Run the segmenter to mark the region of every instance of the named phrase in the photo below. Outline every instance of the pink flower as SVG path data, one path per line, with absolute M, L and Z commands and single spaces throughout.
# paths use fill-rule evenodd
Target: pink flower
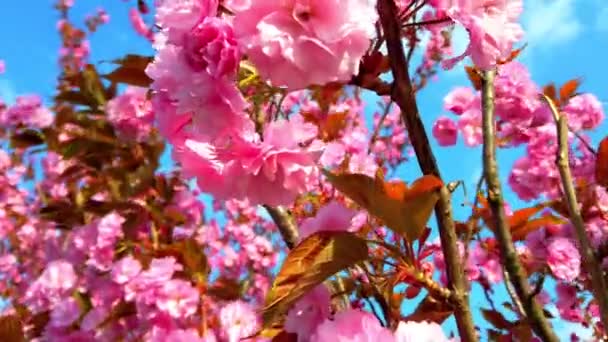
M 193 27 L 201 20 L 206 17 L 215 16 L 217 12 L 218 0 L 159 0 L 156 9 L 156 22 L 163 30 L 167 31 L 171 42 L 176 44 L 180 44 L 184 34 L 188 32 Z
M 476 96 L 470 87 L 456 87 L 449 92 L 444 99 L 444 108 L 452 112 L 457 115 L 461 115 L 470 108 L 473 104 Z
M 444 116 L 440 116 L 435 122 L 433 126 L 432 133 L 437 140 L 440 146 L 450 146 L 456 144 L 458 133 L 456 124 L 451 118 Z
M 66 327 L 71 325 L 80 315 L 80 308 L 78 304 L 74 298 L 66 298 L 60 302 L 55 305 L 51 313 L 51 318 L 50 325 L 56 327 Z
M 106 107 L 108 119 L 123 137 L 142 141 L 146 139 L 151 132 L 154 116 L 152 109 L 152 104 L 147 98 L 147 89 L 136 87 L 129 87 L 124 93 L 114 98 L 107 103 Z
M 5 61 L 0 59 L 0 74 L 6 73 L 5 72 Z
M 179 279 L 173 279 L 164 283 L 158 294 L 159 297 L 156 302 L 156 306 L 161 310 L 166 312 L 171 316 L 175 318 L 186 318 L 196 313 L 198 307 L 200 294 L 197 289 L 192 286 L 190 282 Z
M 305 123 L 299 115 L 288 120 L 280 120 L 272 122 L 264 129 L 264 140 L 260 143 L 255 135 L 228 138 L 226 142 L 216 147 L 209 143 L 187 140 L 181 158 L 186 176 L 197 176 L 200 190 L 211 193 L 221 199 L 236 198 L 249 200 L 251 204 L 283 205 L 295 200 L 296 195 L 308 191 L 319 175 L 316 164 L 320 154 L 320 146 L 300 147 L 300 145 L 316 137 L 316 126 Z
M 300 240 L 303 240 L 307 237 L 319 231 L 353 231 L 352 228 L 351 221 L 356 214 L 353 210 L 347 208 L 342 204 L 336 201 L 333 201 L 319 209 L 315 217 L 304 219 L 300 225 Z
M 142 268 L 138 260 L 129 255 L 116 262 L 112 268 L 111 275 L 113 281 L 119 284 L 124 284 L 133 279 L 139 274 Z
M 323 323 L 330 315 L 330 294 L 326 286 L 321 284 L 308 293 L 295 304 L 288 313 L 285 325 L 285 331 L 292 333 L 297 333 L 299 342 L 308 341 L 311 336 L 319 324 Z
M 586 130 L 594 129 L 603 121 L 604 117 L 603 107 L 600 101 L 592 94 L 583 94 L 571 98 L 563 109 L 563 111 L 567 116 L 569 126 L 572 130 L 576 131 L 585 129 Z
M 69 294 L 72 289 L 76 286 L 78 280 L 72 264 L 64 260 L 56 260 L 49 263 L 39 277 L 34 282 L 29 285 L 25 294 L 25 302 L 29 304 L 29 308 L 34 312 L 40 311 L 58 302 Z
M 374 342 L 379 341 L 388 342 L 395 341 L 395 338 L 390 330 L 384 328 L 373 314 L 363 311 L 355 309 L 348 309 L 348 310 L 337 313 L 333 320 L 326 320 L 324 323 L 320 324 L 312 336 L 310 342 L 340 341 L 361 342 Z
M 233 81 L 226 78 L 215 79 L 205 71 L 197 72 L 188 64 L 183 47 L 168 44 L 158 52 L 153 63 L 147 66 L 146 72 L 154 81 L 151 87 L 157 91 L 161 99 L 154 102 L 161 131 L 171 131 L 173 137 L 184 134 L 179 130 L 189 130 L 191 134 L 197 134 L 213 139 L 228 134 L 241 134 L 254 129 L 253 124 L 244 111 L 248 104 Z M 169 129 L 163 126 L 170 125 Z
M 463 113 L 460 118 L 458 122 L 458 127 L 461 132 L 464 139 L 465 145 L 472 147 L 478 146 L 482 143 L 483 139 L 481 125 L 481 108 L 477 106 L 473 106 Z M 480 105 L 480 103 L 478 102 L 475 104 Z
M 492 68 L 499 61 L 507 58 L 512 50 L 514 44 L 523 37 L 523 30 L 517 21 L 523 10 L 523 0 L 498 0 L 494 1 L 484 0 L 456 0 L 454 1 L 435 1 L 436 10 L 443 11 L 456 22 L 462 25 L 469 32 L 470 43 L 463 55 L 445 61 L 444 66 L 450 68 L 457 62 L 469 55 L 477 67 L 484 69 Z
M 581 262 L 578 250 L 571 239 L 560 237 L 555 237 L 547 244 L 547 263 L 553 274 L 558 279 L 568 281 L 573 281 L 580 275 L 580 264 Z
M 395 332 L 395 342 L 446 342 L 451 341 L 445 335 L 440 325 L 433 322 L 418 322 L 410 321 L 408 322 L 400 321 Z
M 212 76 L 217 78 L 226 75 L 234 75 L 240 59 L 240 55 L 231 25 L 224 20 L 216 17 L 208 17 L 194 27 L 185 38 L 184 45 L 187 59 L 191 67 L 197 71 L 205 70 Z
M 247 303 L 239 300 L 229 303 L 221 308 L 219 315 L 220 323 L 222 330 L 226 337 L 228 342 L 236 342 L 243 338 L 253 335 L 258 328 L 259 323 L 258 318 L 253 308 Z
M 0 126 L 10 127 L 22 123 L 30 126 L 33 128 L 43 128 L 53 124 L 53 114 L 48 108 L 44 106 L 40 97 L 36 95 L 26 95 L 24 96 L 18 96 L 14 105 L 9 107 L 5 110 L 0 112 Z
M 366 51 L 374 34 L 374 25 L 377 20 L 375 1 L 363 0 L 320 0 L 279 2 L 272 0 L 249 1 L 246 5 L 239 6 L 234 19 L 236 34 L 249 57 L 259 70 L 262 76 L 268 78 L 274 86 L 286 86 L 291 89 L 304 88 L 313 84 L 323 84 L 334 81 L 346 81 L 358 72 L 360 60 Z

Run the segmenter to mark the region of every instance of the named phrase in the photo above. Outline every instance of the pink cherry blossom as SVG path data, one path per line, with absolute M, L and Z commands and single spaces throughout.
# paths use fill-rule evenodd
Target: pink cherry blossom
M 233 75 L 236 71 L 240 59 L 240 55 L 236 40 L 235 40 L 232 27 L 224 20 L 209 16 L 192 28 L 184 40 L 184 45 L 188 62 L 193 69 L 198 71 L 205 70 L 211 75 L 215 77 L 220 77 L 226 75 Z
M 547 263 L 553 274 L 557 278 L 566 281 L 572 281 L 578 277 L 580 273 L 581 260 L 579 252 L 572 240 L 562 237 L 555 237 L 547 244 Z
M 452 112 L 457 115 L 461 115 L 466 111 L 473 105 L 476 94 L 472 91 L 470 87 L 456 87 L 449 92 L 444 99 L 444 108 Z
M 456 144 L 458 131 L 457 132 L 457 127 L 453 120 L 445 116 L 440 116 L 434 124 L 432 131 L 433 135 L 437 140 L 440 146 L 450 146 Z
M 318 171 L 315 164 L 320 156 L 320 145 L 301 148 L 299 144 L 309 141 L 317 135 L 315 126 L 303 123 L 301 117 L 297 116 L 288 121 L 280 120 L 272 122 L 265 128 L 263 142 L 258 142 L 257 137 L 252 135 L 247 141 L 241 137 L 235 137 L 226 142 L 224 146 L 215 147 L 208 143 L 187 140 L 183 158 L 185 175 L 197 176 L 200 189 L 211 193 L 223 199 L 230 198 L 247 198 L 251 203 L 260 204 L 279 205 L 288 203 L 294 199 L 296 195 L 307 191 L 318 175 Z
M 428 321 L 418 322 L 410 321 L 408 322 L 400 321 L 395 332 L 395 342 L 449 342 L 450 340 L 445 335 L 440 325 L 433 322 L 426 322 Z
M 354 342 L 369 342 L 384 341 L 388 342 L 395 341 L 395 338 L 390 330 L 384 328 L 373 314 L 356 309 L 349 309 L 340 312 L 335 315 L 333 320 L 326 320 L 324 323 L 320 324 L 312 336 L 309 342 L 320 342 L 336 340 L 346 340 Z
M 450 68 L 458 61 L 469 55 L 477 67 L 487 69 L 495 65 L 500 61 L 506 59 L 513 49 L 513 45 L 523 37 L 523 30 L 517 21 L 523 10 L 523 0 L 501 0 L 497 1 L 481 0 L 472 1 L 468 0 L 446 0 L 433 2 L 436 9 L 445 13 L 456 22 L 464 27 L 469 32 L 470 42 L 465 52 L 460 56 L 444 62 L 445 67 Z
M 159 0 L 156 9 L 156 23 L 161 27 L 168 32 L 169 38 L 173 43 L 180 44 L 184 34 L 188 32 L 193 27 L 201 20 L 207 17 L 215 16 L 217 12 L 218 0 Z
M 330 293 L 325 285 L 319 285 L 299 300 L 289 311 L 285 323 L 285 331 L 292 333 L 297 333 L 299 342 L 308 341 L 310 337 L 314 332 L 318 325 L 324 322 L 330 315 Z
M 234 19 L 236 34 L 246 53 L 258 69 L 262 76 L 269 79 L 274 86 L 285 86 L 294 90 L 314 84 L 323 84 L 335 81 L 347 81 L 358 72 L 360 59 L 366 51 L 375 32 L 374 25 L 377 19 L 375 1 L 363 0 L 300 1 L 276 2 L 271 0 L 249 1 L 247 5 L 239 6 Z
M 74 298 L 67 298 L 56 304 L 54 308 L 51 313 L 51 318 L 50 325 L 56 327 L 66 327 L 72 324 L 80 315 L 80 308 L 78 304 Z
M 220 323 L 223 331 L 228 342 L 235 342 L 239 341 L 243 338 L 253 335 L 258 327 L 258 318 L 254 310 L 249 304 L 242 301 L 235 301 L 229 303 L 222 307 L 219 314 Z
M 351 222 L 356 213 L 352 210 L 347 208 L 342 204 L 336 201 L 332 201 L 321 208 L 313 218 L 306 218 L 300 225 L 300 239 L 302 240 L 315 233 L 321 231 L 354 231 Z
M 173 279 L 164 283 L 158 293 L 158 297 L 155 305 L 161 310 L 166 312 L 171 316 L 175 318 L 185 318 L 193 315 L 197 311 L 200 295 L 197 289 L 193 287 L 189 281 L 178 279 Z

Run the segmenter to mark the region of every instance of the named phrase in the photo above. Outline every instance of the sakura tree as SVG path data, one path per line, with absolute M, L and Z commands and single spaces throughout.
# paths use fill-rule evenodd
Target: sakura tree
M 80 23 L 69 15 L 74 1 L 60 0 L 55 6 L 61 43 L 58 61 L 61 70 L 51 104 L 34 95 L 19 96 L 14 103 L 0 102 L 0 237 L 0 289 L 6 302 L 1 308 L 0 337 L 2 341 L 468 341 L 561 341 L 554 324 L 567 320 L 589 328 L 595 340 L 605 339 L 608 320 L 607 266 L 608 246 L 608 138 L 594 148 L 587 135 L 605 119 L 601 102 L 574 78 L 562 85 L 537 85 L 519 57 L 526 44 L 520 23 L 523 0 L 178 0 L 136 1 L 128 15 L 135 33 L 155 50 L 151 57 L 129 52 L 116 57 L 107 73 L 91 58 L 88 37 L 112 23 L 102 8 Z M 482 146 L 482 177 L 465 203 L 455 203 L 452 196 L 463 187 L 462 181 L 441 176 L 427 129 L 440 146 L 454 146 L 460 134 L 468 147 Z M 470 81 L 446 94 L 443 107 L 455 116 L 438 116 L 432 128 L 423 125 L 416 96 L 438 76 L 464 68 Z M 525 151 L 510 170 L 499 167 L 495 151 L 500 148 Z M 469 41 L 464 53 L 454 57 L 452 35 L 455 27 L 465 28 Z M 506 189 L 534 205 L 513 209 L 505 200 Z M 474 287 L 481 288 L 486 304 L 477 308 L 470 299 Z M 399 167 L 420 169 L 416 179 L 400 179 Z M 458 221 L 453 212 L 456 205 L 466 205 L 470 217 Z M 162 154 L 168 151 L 175 166 L 168 171 Z M 508 296 L 498 296 L 494 289 L 505 286 Z M 508 184 L 502 184 L 499 175 L 508 170 Z M 445 327 L 449 320 L 456 321 L 453 333 Z M 366 100 L 371 95 L 381 98 L 377 104 Z M 420 50 L 421 62 L 412 57 Z

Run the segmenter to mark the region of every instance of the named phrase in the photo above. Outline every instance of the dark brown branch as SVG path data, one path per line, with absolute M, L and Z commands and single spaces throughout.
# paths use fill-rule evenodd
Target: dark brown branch
M 392 99 L 399 105 L 406 128 L 417 157 L 420 168 L 424 174 L 433 174 L 440 178 L 440 173 L 423 124 L 420 118 L 401 38 L 401 25 L 396 16 L 398 12 L 394 0 L 379 0 L 377 6 L 387 44 L 394 81 L 394 86 L 391 95 Z M 435 213 L 438 224 L 442 248 L 445 257 L 448 286 L 454 293 L 456 303 L 455 308 L 455 316 L 461 340 L 465 342 L 478 340 L 473 322 L 468 299 L 468 285 L 458 248 L 454 221 L 452 217 L 450 194 L 447 188 L 443 187 L 440 192 L 440 198 L 435 208 Z
M 604 327 L 608 327 L 608 297 L 606 284 L 601 267 L 595 256 L 585 229 L 585 224 L 580 211 L 573 180 L 570 169 L 568 154 L 569 149 L 568 142 L 568 130 L 567 119 L 565 115 L 560 115 L 555 105 L 551 99 L 543 95 L 544 100 L 548 103 L 557 126 L 558 148 L 556 163 L 560 173 L 564 194 L 570 215 L 570 219 L 575 229 L 579 245 L 579 250 L 583 259 L 583 263 L 586 271 L 591 276 L 592 290 L 594 297 L 598 304 L 600 311 L 601 320 Z
M 496 158 L 494 107 L 494 81 L 496 70 L 483 72 L 482 79 L 482 118 L 483 140 L 483 163 L 488 195 L 488 202 L 493 214 L 494 222 L 496 228 L 494 232 L 500 248 L 502 263 L 506 270 L 522 305 L 528 321 L 536 335 L 544 341 L 549 342 L 559 342 L 556 335 L 544 314 L 543 309 L 531 295 L 531 289 L 515 248 L 505 212 Z
M 282 237 L 288 248 L 291 249 L 297 244 L 298 240 L 298 229 L 290 214 L 286 212 L 284 208 L 278 207 L 273 207 L 268 205 L 264 205 L 264 207 L 267 211 L 277 226 Z

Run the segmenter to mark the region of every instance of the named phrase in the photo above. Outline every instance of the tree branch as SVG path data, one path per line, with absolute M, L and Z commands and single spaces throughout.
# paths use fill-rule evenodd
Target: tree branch
M 439 170 L 421 119 L 419 114 L 401 38 L 401 25 L 397 18 L 398 10 L 393 0 L 379 0 L 377 6 L 387 45 L 394 81 L 394 86 L 390 96 L 400 107 L 403 119 L 418 160 L 419 166 L 424 174 L 432 174 L 440 178 Z M 446 270 L 449 288 L 454 292 L 456 303 L 455 308 L 455 316 L 461 340 L 465 342 L 478 340 L 469 305 L 468 294 L 468 285 L 457 244 L 457 239 L 450 201 L 450 193 L 447 188 L 443 187 L 440 192 L 440 198 L 435 208 L 442 248 L 446 262 Z
M 483 157 L 484 173 L 487 185 L 488 200 L 495 222 L 495 235 L 498 241 L 501 253 L 502 262 L 509 276 L 517 295 L 521 302 L 529 323 L 536 335 L 546 342 L 558 342 L 559 340 L 545 316 L 542 308 L 531 295 L 531 290 L 524 270 L 521 264 L 514 245 L 505 212 L 496 158 L 494 110 L 494 79 L 496 71 L 492 70 L 483 72 L 482 79 L 482 117 L 483 139 Z
M 291 249 L 297 244 L 298 238 L 298 229 L 292 217 L 281 207 L 273 207 L 268 205 L 264 205 L 264 207 L 267 211 L 277 226 L 282 237 L 288 248 Z
M 579 249 L 582 255 L 584 266 L 587 272 L 591 276 L 592 290 L 593 295 L 599 306 L 600 310 L 601 320 L 605 330 L 608 325 L 608 300 L 606 282 L 600 265 L 596 259 L 586 232 L 583 218 L 580 211 L 569 164 L 568 128 L 566 116 L 560 115 L 557 108 L 551 99 L 543 94 L 543 99 L 548 103 L 557 126 L 558 150 L 556 161 L 560 174 L 565 197 L 570 215 L 570 219 L 575 229 L 579 245 Z

